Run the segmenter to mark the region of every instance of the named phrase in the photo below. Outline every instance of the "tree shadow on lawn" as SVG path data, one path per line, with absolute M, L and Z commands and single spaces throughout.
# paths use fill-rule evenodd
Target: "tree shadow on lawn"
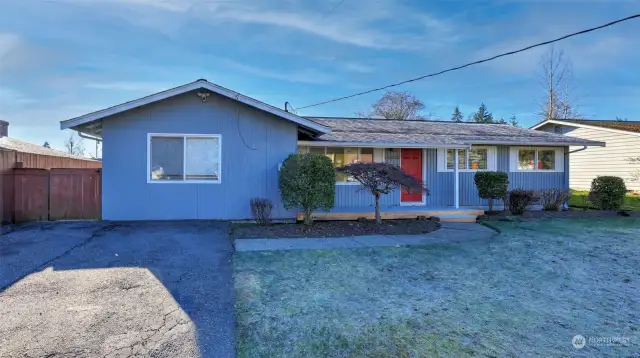
M 225 223 L 209 222 L 141 222 L 117 223 L 94 222 L 90 223 L 50 223 L 39 225 L 32 224 L 2 237 L 2 287 L 20 278 L 0 293 L 0 315 L 7 318 L 1 325 L 0 352 L 2 356 L 73 354 L 84 356 L 116 354 L 133 355 L 226 357 L 235 355 L 235 323 L 231 265 L 232 249 Z
M 640 220 L 621 219 L 601 221 L 552 220 L 543 222 L 499 223 L 502 233 L 489 242 L 477 242 L 404 248 L 387 248 L 323 251 L 305 251 L 236 253 L 234 264 L 237 303 L 239 355 L 244 357 L 273 356 L 294 357 L 298 356 L 379 357 L 406 356 L 629 356 L 637 352 L 640 311 L 640 260 L 636 254 L 640 248 Z M 631 345 L 596 346 L 592 344 L 578 351 L 571 344 L 572 337 L 578 334 L 588 337 L 631 337 Z

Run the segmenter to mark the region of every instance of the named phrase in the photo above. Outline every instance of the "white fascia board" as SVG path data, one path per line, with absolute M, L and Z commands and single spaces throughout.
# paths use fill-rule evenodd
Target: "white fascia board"
M 339 142 L 317 141 L 298 141 L 298 146 L 321 147 L 352 147 L 375 148 L 441 148 L 464 149 L 470 149 L 471 145 L 467 144 L 440 144 L 418 143 L 396 143 L 378 142 L 374 143 L 368 142 Z
M 567 122 L 560 120 L 548 120 L 541 123 L 530 128 L 535 130 L 547 124 L 555 124 L 568 126 L 580 128 L 585 128 L 604 131 L 622 134 L 627 134 L 631 135 L 640 136 L 640 133 L 629 131 L 622 130 L 603 127 L 585 124 L 579 123 Z
M 330 128 L 307 119 L 298 116 L 241 94 L 203 80 L 199 80 L 194 82 L 128 102 L 64 121 L 60 122 L 60 129 L 67 129 L 91 122 L 139 107 L 198 89 L 206 89 L 212 92 L 286 119 L 299 125 L 316 131 L 325 134 L 332 133 Z

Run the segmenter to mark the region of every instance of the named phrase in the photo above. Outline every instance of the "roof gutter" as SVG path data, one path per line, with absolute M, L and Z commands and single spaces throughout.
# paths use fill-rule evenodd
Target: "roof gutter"
M 567 152 L 567 154 L 570 154 L 586 150 L 587 148 L 586 144 L 584 147 L 583 145 L 583 148 Z
M 83 133 L 79 131 L 77 131 L 78 135 L 83 138 L 96 141 L 97 142 L 102 142 L 102 139 L 97 137 L 88 135 Z

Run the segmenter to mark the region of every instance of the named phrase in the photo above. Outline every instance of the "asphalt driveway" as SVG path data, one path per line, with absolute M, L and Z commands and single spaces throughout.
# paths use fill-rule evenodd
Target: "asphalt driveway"
M 0 357 L 118 357 L 141 356 L 166 357 L 235 357 L 235 332 L 234 293 L 232 279 L 232 247 L 225 222 L 155 222 L 133 223 L 77 222 L 32 224 L 0 237 Z

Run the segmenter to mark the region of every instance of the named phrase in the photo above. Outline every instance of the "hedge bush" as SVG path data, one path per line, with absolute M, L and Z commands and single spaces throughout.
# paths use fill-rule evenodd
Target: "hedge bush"
M 510 211 L 514 215 L 522 215 L 538 198 L 538 193 L 534 190 L 514 189 L 508 193 L 507 205 Z
M 489 200 L 489 212 L 493 211 L 494 199 L 504 199 L 507 193 L 509 182 L 507 172 L 491 171 L 482 171 L 476 173 L 474 177 L 474 181 L 477 188 L 480 198 Z
M 623 204 L 627 189 L 624 181 L 622 178 L 614 176 L 599 176 L 592 180 L 590 192 L 588 196 L 588 200 L 601 210 L 618 210 Z
M 318 209 L 329 210 L 334 206 L 335 192 L 336 172 L 330 159 L 324 155 L 318 154 L 308 153 L 306 154 L 291 154 L 283 163 L 281 167 L 279 179 L 279 187 L 283 203 L 286 209 L 299 208 L 302 210 L 304 217 L 304 223 L 310 225 L 312 222 L 312 212 Z

